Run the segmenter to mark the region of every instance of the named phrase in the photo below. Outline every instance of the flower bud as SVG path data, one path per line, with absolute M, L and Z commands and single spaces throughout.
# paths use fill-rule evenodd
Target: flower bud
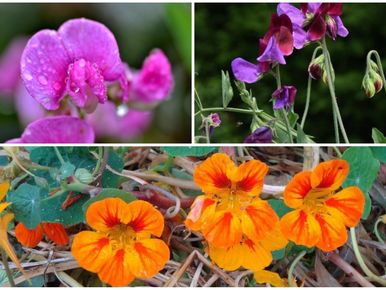
M 90 184 L 94 179 L 92 175 L 87 169 L 83 168 L 78 168 L 75 172 L 75 176 L 79 181 L 80 182 L 84 184 Z
M 383 81 L 381 77 L 376 71 L 372 70 L 371 70 L 369 74 L 370 78 L 373 81 L 375 88 L 377 94 L 381 89 L 382 91 L 383 85 Z
M 321 78 L 324 73 L 324 56 L 322 53 L 321 55 L 314 59 L 313 59 L 309 65 L 308 70 L 309 74 L 313 79 L 317 80 Z
M 369 98 L 371 98 L 375 95 L 376 91 L 376 89 L 374 83 L 371 79 L 369 75 L 370 74 L 366 74 L 362 82 L 362 86 L 366 94 Z
M 337 23 L 336 22 L 332 16 L 326 15 L 325 21 L 326 23 L 327 30 L 327 34 L 334 40 L 335 40 L 337 35 L 338 29 Z
M 259 128 L 258 128 L 250 135 L 245 138 L 244 143 L 272 143 L 273 135 L 272 136 L 272 131 L 269 127 L 263 126 Z

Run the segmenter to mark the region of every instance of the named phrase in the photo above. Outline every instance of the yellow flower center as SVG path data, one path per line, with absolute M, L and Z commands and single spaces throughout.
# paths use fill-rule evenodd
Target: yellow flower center
M 320 213 L 324 211 L 325 209 L 325 201 L 333 195 L 333 193 L 331 190 L 321 189 L 313 189 L 305 196 L 303 206 L 305 211 L 309 213 Z
M 114 249 L 119 248 L 124 248 L 130 245 L 137 239 L 137 235 L 133 228 L 129 225 L 124 224 L 120 224 L 115 226 L 109 232 L 109 237 Z

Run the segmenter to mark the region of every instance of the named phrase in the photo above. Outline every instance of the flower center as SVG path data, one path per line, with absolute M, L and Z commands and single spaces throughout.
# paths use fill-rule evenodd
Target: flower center
M 136 240 L 137 236 L 136 232 L 134 230 L 131 226 L 124 224 L 120 224 L 115 226 L 111 229 L 109 233 L 109 237 L 112 242 L 113 248 L 124 248 L 130 245 Z
M 325 201 L 334 193 L 330 190 L 322 189 L 312 189 L 306 196 L 304 200 L 304 209 L 306 212 L 313 213 L 318 213 L 324 211 L 325 203 Z

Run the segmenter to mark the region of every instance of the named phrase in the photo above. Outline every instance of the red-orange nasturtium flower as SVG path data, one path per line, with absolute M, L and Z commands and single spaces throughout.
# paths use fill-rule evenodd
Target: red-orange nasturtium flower
M 67 245 L 69 241 L 69 238 L 63 225 L 58 223 L 44 222 L 40 224 L 34 229 L 28 229 L 24 224 L 20 223 L 15 227 L 15 234 L 18 241 L 24 246 L 33 248 L 37 246 L 39 242 L 43 239 L 43 235 L 46 235 L 50 240 L 54 241 L 57 245 L 62 246 Z
M 268 171 L 268 167 L 263 163 L 257 160 L 253 160 L 243 163 L 238 168 L 226 154 L 218 153 L 213 155 L 197 167 L 194 173 L 194 181 L 202 190 L 205 194 L 196 198 L 186 219 L 185 224 L 189 229 L 202 232 L 208 244 L 208 252 L 213 261 L 226 270 L 234 270 L 242 266 L 254 270 L 262 269 L 271 263 L 272 259 L 271 250 L 284 247 L 287 241 L 278 230 L 276 235 L 272 235 L 279 222 L 278 217 L 267 201 L 261 200 L 259 196 L 263 186 L 263 180 Z M 270 242 L 274 246 L 269 246 Z
M 132 282 L 136 277 L 143 278 L 150 278 L 159 272 L 164 266 L 169 259 L 170 254 L 169 249 L 165 242 L 159 239 L 151 238 L 152 235 L 160 237 L 163 231 L 164 225 L 164 219 L 161 213 L 148 202 L 139 200 L 127 203 L 118 198 L 107 198 L 103 200 L 95 202 L 88 207 L 86 214 L 86 220 L 89 226 L 96 231 L 85 231 L 81 232 L 75 236 L 72 246 L 72 254 L 78 262 L 80 266 L 91 272 L 97 273 L 100 279 L 104 282 L 114 286 L 125 286 Z
M 357 225 L 363 213 L 365 200 L 363 193 L 358 187 L 354 186 L 348 187 L 336 193 L 348 175 L 349 169 L 349 164 L 343 160 L 334 160 L 320 163 L 313 171 L 304 171 L 296 174 L 287 186 L 284 193 L 284 200 L 286 205 L 296 210 L 290 212 L 283 216 L 280 222 L 282 231 L 288 239 L 293 241 L 297 244 L 304 245 L 308 247 L 315 246 L 325 251 L 331 251 L 343 245 L 347 240 L 347 235 L 346 226 L 353 227 Z

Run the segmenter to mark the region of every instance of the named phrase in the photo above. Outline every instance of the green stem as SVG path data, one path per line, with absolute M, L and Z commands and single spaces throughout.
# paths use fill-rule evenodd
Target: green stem
M 2 262 L 4 266 L 4 270 L 5 269 L 9 284 L 12 287 L 16 287 L 11 270 L 10 270 L 7 258 L 7 255 L 4 249 L 0 248 L 1 255 L 2 259 Z
M 98 147 L 98 156 L 97 163 L 92 174 L 92 176 L 95 176 L 98 172 L 100 168 L 102 162 L 103 156 L 103 147 Z
M 325 36 L 322 40 L 322 47 L 325 60 L 325 67 L 327 76 L 327 80 L 330 93 L 332 101 L 333 109 L 333 110 L 336 114 L 337 121 L 339 124 L 340 129 L 342 133 L 343 137 L 345 143 L 349 143 L 349 142 L 343 123 L 339 108 L 336 97 L 334 85 L 332 78 L 332 65 L 331 61 L 326 42 Z M 338 138 L 336 135 L 336 140 L 338 140 Z
M 382 285 L 382 286 L 386 286 L 386 280 L 372 273 L 365 263 L 360 253 L 357 241 L 355 232 L 355 228 L 351 227 L 353 228 L 350 228 L 350 235 L 352 242 L 353 250 L 359 265 L 363 271 L 371 281 L 374 281 Z
M 288 272 L 288 282 L 290 287 L 297 287 L 296 283 L 294 284 L 295 279 L 294 278 L 293 273 L 295 269 L 296 266 L 301 259 L 306 255 L 306 251 L 303 251 L 298 254 L 298 255 L 294 260 L 291 265 Z
M 378 225 L 382 220 L 381 218 L 377 218 L 379 219 L 375 222 L 374 227 L 374 232 L 376 236 L 380 243 L 385 244 L 385 242 L 382 238 L 378 230 Z
M 377 51 L 376 50 L 372 50 L 368 53 L 367 58 L 367 63 L 369 64 L 369 62 L 371 59 L 371 57 L 374 53 L 376 60 L 376 62 L 378 66 L 379 70 L 383 83 L 383 87 L 386 93 L 386 81 L 385 77 L 381 60 L 379 55 Z M 366 74 L 367 73 L 369 69 L 369 65 L 367 66 L 366 70 Z
M 338 122 L 336 110 L 334 109 L 334 105 L 332 104 L 333 117 L 334 131 L 335 139 L 335 143 L 338 144 L 340 143 L 340 138 Z
M 205 122 L 205 131 L 206 143 L 208 143 L 209 145 L 210 141 L 210 132 L 209 123 L 206 119 Z
M 62 166 L 65 162 L 58 148 L 56 147 L 54 147 L 54 150 L 57 156 L 57 157 L 59 160 Z
M 310 103 L 311 95 L 312 78 L 310 74 L 308 76 L 307 91 L 305 108 L 303 114 L 301 122 L 301 125 L 300 125 L 303 130 L 304 126 L 308 113 Z M 322 49 L 319 45 L 318 47 L 316 47 L 312 55 L 311 62 L 312 63 L 316 57 L 316 55 L 318 52 L 318 51 Z
M 280 110 L 280 113 L 284 122 L 288 136 L 289 139 L 288 139 L 290 143 L 293 143 L 293 140 L 291 132 L 291 127 L 288 119 L 287 112 L 284 108 Z M 282 85 L 281 85 L 280 66 L 278 63 L 275 68 L 275 76 L 277 85 L 277 89 L 280 89 Z
M 66 284 L 72 287 L 85 287 L 66 273 L 62 272 L 56 272 L 57 276 Z

